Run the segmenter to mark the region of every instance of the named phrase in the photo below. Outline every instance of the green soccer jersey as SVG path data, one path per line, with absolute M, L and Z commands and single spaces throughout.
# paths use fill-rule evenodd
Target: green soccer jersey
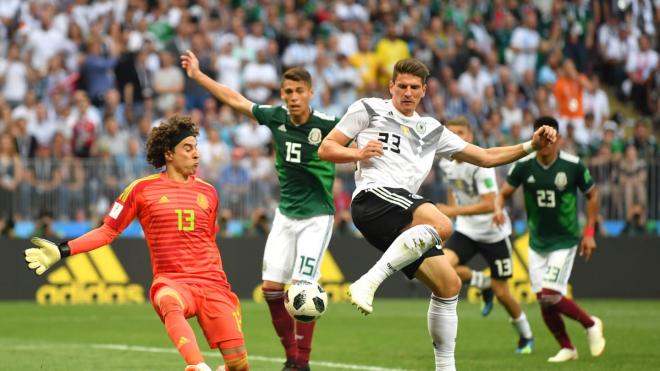
M 266 125 L 272 132 L 276 154 L 275 165 L 278 175 L 280 186 L 280 198 L 279 209 L 283 215 L 293 218 L 307 218 L 318 215 L 333 215 L 335 211 L 332 193 L 332 189 L 335 173 L 335 163 L 320 160 L 318 156 L 318 149 L 321 142 L 335 126 L 339 119 L 313 110 L 306 124 L 298 125 L 291 122 L 287 109 L 282 106 L 255 105 L 251 109 L 259 124 Z
M 524 196 L 530 235 L 530 247 L 539 252 L 547 252 L 576 246 L 579 241 L 579 232 L 577 206 L 577 188 L 584 193 L 589 191 L 594 185 L 589 171 L 576 156 L 560 152 L 556 161 L 546 168 L 537 161 L 535 154 L 530 155 L 515 163 L 507 177 L 507 182 L 514 187 L 523 186 Z

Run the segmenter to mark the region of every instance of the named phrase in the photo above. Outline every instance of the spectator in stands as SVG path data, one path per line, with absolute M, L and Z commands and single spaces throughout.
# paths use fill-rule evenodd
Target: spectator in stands
M 143 154 L 141 143 L 139 139 L 132 137 L 127 141 L 127 152 L 116 155 L 116 163 L 118 164 L 119 188 L 123 189 L 129 185 L 134 180 L 154 172 L 154 169 L 146 162 L 146 158 Z
M 85 216 L 85 173 L 81 159 L 73 157 L 70 153 L 65 153 L 63 157 L 54 156 L 57 162 L 57 176 L 58 180 L 57 191 L 57 216 L 61 219 L 68 220 L 72 219 L 79 220 Z
M 626 147 L 622 160 L 619 164 L 619 178 L 624 198 L 624 209 L 628 210 L 634 204 L 647 205 L 647 193 L 646 189 L 648 176 L 646 162 L 643 158 L 639 158 L 637 148 L 631 144 Z
M 174 56 L 168 51 L 162 51 L 160 54 L 161 67 L 153 74 L 153 85 L 155 96 L 155 108 L 162 114 L 172 110 L 176 102 L 176 95 L 183 93 L 185 80 L 182 71 L 174 63 Z
M 256 120 L 247 120 L 247 119 L 240 124 L 236 129 L 234 140 L 236 145 L 245 148 L 243 149 L 260 148 L 266 148 L 271 141 L 271 137 L 272 135 L 270 131 L 266 126 L 258 124 Z
M 248 215 L 242 215 L 246 209 L 248 191 L 249 193 L 250 180 L 248 171 L 241 165 L 241 161 L 245 155 L 245 149 L 238 147 L 231 152 L 231 162 L 223 167 L 217 180 L 217 187 L 220 191 L 221 208 L 231 210 L 231 213 L 234 217 L 243 218 Z
M 511 37 L 509 46 L 513 54 L 510 66 L 513 72 L 516 76 L 521 77 L 525 71 L 536 68 L 537 58 L 537 54 L 540 46 L 541 40 L 540 36 L 536 30 L 537 24 L 537 18 L 535 12 L 530 10 L 523 14 L 522 21 L 522 25 L 515 28 Z
M 38 103 L 35 110 L 36 114 L 35 120 L 31 124 L 28 123 L 27 131 L 36 139 L 38 144 L 47 145 L 51 142 L 57 128 L 55 123 L 48 113 L 44 103 Z
M 37 147 L 35 157 L 28 166 L 26 173 L 26 182 L 22 188 L 21 205 L 23 215 L 31 215 L 29 212 L 37 210 L 48 209 L 54 204 L 55 194 L 55 190 L 58 186 L 60 180 L 57 171 L 56 162 L 52 156 L 50 147 L 43 145 Z
M 334 224 L 333 230 L 339 233 L 344 234 L 352 232 L 352 220 L 350 208 L 351 200 L 351 195 L 345 190 L 343 181 L 340 177 L 336 177 L 334 181 L 332 190 L 335 209 Z
M 583 92 L 583 105 L 585 114 L 591 113 L 595 122 L 594 125 L 595 128 L 600 128 L 606 118 L 607 119 L 610 115 L 610 108 L 608 96 L 605 91 L 601 88 L 600 79 L 596 73 L 590 77 L 590 85 Z
M 108 149 L 110 153 L 110 155 L 115 157 L 127 153 L 127 144 L 130 137 L 128 131 L 121 128 L 115 116 L 105 116 L 105 129 L 98 139 L 95 143 L 95 146 L 100 147 L 104 147 Z
M 637 109 L 644 114 L 651 114 L 649 99 L 649 91 L 651 84 L 651 79 L 657 69 L 658 63 L 660 60 L 657 52 L 651 48 L 651 42 L 648 35 L 642 35 L 639 39 L 639 49 L 633 51 L 627 56 L 626 61 L 625 69 L 628 79 L 622 84 L 622 89 L 625 95 L 629 95 Z
M 349 61 L 357 70 L 360 76 L 358 91 L 361 96 L 373 96 L 378 90 L 378 60 L 376 55 L 370 48 L 370 36 L 365 34 L 360 34 L 358 40 L 358 51 L 349 56 Z
M 60 234 L 56 232 L 53 226 L 54 218 L 52 213 L 46 209 L 42 209 L 39 213 L 38 219 L 35 225 L 35 228 L 32 234 L 33 236 L 48 239 L 59 239 L 61 238 Z
M 459 88 L 464 97 L 469 100 L 476 98 L 479 99 L 484 99 L 484 92 L 487 87 L 493 85 L 489 75 L 481 69 L 481 63 L 477 57 L 471 57 L 468 64 L 467 70 L 460 75 L 458 81 Z
M 74 93 L 74 102 L 76 107 L 71 113 L 67 121 L 67 127 L 71 127 L 70 132 L 72 143 L 73 152 L 75 156 L 86 158 L 92 156 L 92 150 L 96 141 L 96 136 L 99 131 L 101 123 L 101 119 L 97 109 L 91 105 L 88 97 L 85 92 L 79 90 Z
M 12 126 L 9 130 L 13 137 L 17 151 L 20 157 L 25 160 L 34 157 L 38 144 L 36 138 L 28 132 L 27 127 L 28 125 L 25 117 L 20 116 L 15 119 Z
M 639 204 L 633 204 L 627 211 L 627 216 L 625 225 L 621 233 L 622 236 L 635 237 L 642 236 L 650 234 L 649 233 L 646 226 L 646 211 L 643 205 Z
M 91 40 L 87 45 L 87 52 L 84 58 L 84 62 L 81 67 L 81 73 L 83 77 L 84 85 L 84 89 L 87 93 L 93 105 L 101 108 L 106 92 L 115 87 L 114 67 L 117 63 L 120 50 L 120 45 L 112 44 L 110 51 L 109 56 L 103 55 L 102 44 L 100 40 Z
M 405 41 L 398 36 L 397 25 L 394 21 L 387 23 L 385 37 L 379 40 L 375 47 L 375 51 L 379 67 L 378 75 L 381 88 L 385 88 L 391 79 L 394 64 L 399 60 L 410 57 L 410 51 Z
M 279 82 L 278 74 L 274 66 L 266 62 L 266 49 L 259 49 L 256 53 L 256 60 L 245 65 L 242 74 L 242 80 L 244 84 L 244 92 L 246 97 L 257 104 L 262 104 L 266 103 L 273 93 L 277 90 Z M 200 85 L 193 82 L 196 86 Z
M 632 140 L 630 140 L 630 144 L 634 145 L 637 150 L 639 157 L 648 161 L 652 161 L 658 154 L 658 145 L 655 136 L 650 131 L 649 123 L 644 119 L 639 119 L 635 124 Z
M 560 133 L 566 134 L 566 128 L 569 123 L 573 124 L 575 131 L 581 133 L 584 129 L 584 119 L 583 90 L 591 85 L 588 80 L 584 75 L 580 75 L 571 59 L 565 59 L 562 63 L 561 69 L 559 70 L 558 77 L 553 90 L 560 118 Z
M 30 75 L 32 74 L 30 66 L 22 61 L 20 56 L 21 50 L 18 44 L 12 42 L 8 49 L 6 58 L 0 58 L 0 85 L 2 85 L 2 95 L 10 106 L 15 107 L 21 104 L 28 90 Z
M 198 144 L 198 149 L 200 156 L 201 171 L 203 177 L 212 178 L 216 176 L 224 166 L 230 162 L 230 147 L 224 142 L 221 139 L 218 130 L 212 126 L 206 129 L 207 135 L 206 140 L 202 141 Z
M 247 151 L 247 156 L 241 160 L 241 167 L 247 170 L 249 178 L 249 201 L 248 205 L 250 209 L 265 205 L 270 205 L 273 201 L 273 188 L 277 183 L 275 171 L 273 164 L 273 159 L 268 157 L 264 156 L 262 148 L 252 148 Z
M 17 211 L 16 209 L 17 193 L 16 191 L 22 179 L 23 173 L 23 164 L 16 150 L 15 144 L 10 134 L 6 132 L 0 134 L 0 206 L 0 220 L 5 221 L 12 219 Z

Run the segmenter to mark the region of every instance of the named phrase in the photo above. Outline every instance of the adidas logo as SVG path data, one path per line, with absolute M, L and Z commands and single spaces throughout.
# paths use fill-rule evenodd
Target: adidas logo
M 283 132 L 287 132 L 286 128 L 284 124 L 281 124 L 278 128 L 278 130 Z
M 190 340 L 184 336 L 182 336 L 179 340 L 177 344 L 177 348 L 179 349 L 184 345 L 190 343 Z
M 167 196 L 165 195 L 163 195 L 159 200 L 159 202 L 157 203 L 161 204 L 165 203 L 169 203 L 169 200 Z
M 38 288 L 36 295 L 36 300 L 40 305 L 57 304 L 110 304 L 141 303 L 145 302 L 144 288 L 140 284 L 130 283 L 128 275 L 110 246 L 107 245 L 84 254 L 73 255 L 64 260 L 64 264 L 47 275 L 47 283 Z
M 533 175 L 530 175 L 527 180 L 527 183 L 535 183 L 535 179 Z
M 393 111 L 389 111 L 387 115 L 391 117 L 393 116 Z

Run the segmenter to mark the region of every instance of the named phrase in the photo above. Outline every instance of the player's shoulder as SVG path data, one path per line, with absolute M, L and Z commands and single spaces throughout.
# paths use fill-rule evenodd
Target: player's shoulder
M 559 154 L 559 158 L 562 160 L 571 164 L 579 164 L 581 159 L 577 156 L 560 150 Z
M 253 104 L 252 111 L 255 116 L 260 119 L 271 120 L 285 117 L 288 111 L 286 107 L 282 105 Z
M 195 177 L 195 182 L 201 187 L 209 190 L 215 192 L 215 187 L 210 183 L 198 177 Z
M 155 173 L 157 174 L 152 174 L 135 180 L 128 185 L 124 190 L 119 197 L 121 201 L 126 201 L 133 192 L 137 192 L 153 182 L 157 182 L 160 178 L 160 173 Z
M 532 162 L 536 157 L 536 152 L 534 152 L 518 160 L 514 163 L 516 165 L 531 164 Z
M 374 111 L 391 109 L 391 104 L 389 99 L 386 99 L 374 97 L 367 97 L 359 100 L 354 103 L 358 106 L 360 106 L 364 109 L 368 111 L 372 110 Z
M 324 112 L 316 110 L 312 110 L 312 117 L 317 121 L 323 124 L 327 124 L 332 125 L 336 124 L 339 120 L 339 118 L 333 115 L 328 114 Z

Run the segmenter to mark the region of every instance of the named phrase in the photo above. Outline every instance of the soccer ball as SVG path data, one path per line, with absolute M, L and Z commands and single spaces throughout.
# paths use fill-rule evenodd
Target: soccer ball
M 318 319 L 325 311 L 327 307 L 327 294 L 319 284 L 315 283 L 302 281 L 291 285 L 288 289 L 285 295 L 285 306 L 290 315 L 295 319 L 302 322 L 312 322 Z

